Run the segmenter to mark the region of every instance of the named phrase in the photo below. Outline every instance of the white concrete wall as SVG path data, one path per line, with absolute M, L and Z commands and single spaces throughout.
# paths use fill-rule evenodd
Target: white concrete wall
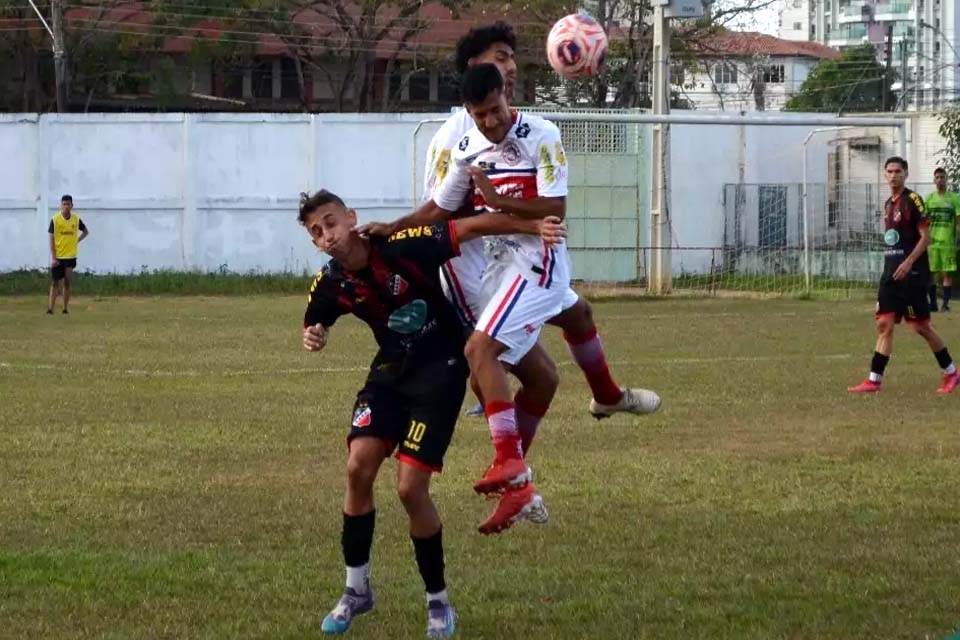
M 72 193 L 77 210 L 92 232 L 80 249 L 80 268 L 103 272 L 128 272 L 146 269 L 258 271 L 312 271 L 324 262 L 295 220 L 298 192 L 327 187 L 359 211 L 361 221 L 393 218 L 412 210 L 415 165 L 420 173 L 428 142 L 437 124 L 424 125 L 414 144 L 414 131 L 422 119 L 443 116 L 418 114 L 108 114 L 104 115 L 0 115 L 0 224 L 5 240 L 0 245 L 0 271 L 48 265 L 47 224 L 63 193 Z M 730 183 L 800 183 L 802 178 L 802 142 L 810 127 L 734 127 L 718 125 L 672 127 L 672 210 L 675 247 L 721 247 L 724 229 L 723 185 Z M 810 145 L 810 180 L 826 181 L 826 144 L 831 136 L 820 136 Z M 674 261 L 676 271 L 699 272 L 710 266 L 710 251 L 681 251 Z
M 425 114 L 333 114 L 313 115 L 259 114 L 96 114 L 88 115 L 0 115 L 0 224 L 6 239 L 0 246 L 0 270 L 43 267 L 49 263 L 46 227 L 64 192 L 73 195 L 76 209 L 92 231 L 80 250 L 80 268 L 101 272 L 127 272 L 147 269 L 259 271 L 298 271 L 315 269 L 322 261 L 295 220 L 298 192 L 325 187 L 341 195 L 365 220 L 391 218 L 409 212 L 412 199 L 413 130 Z

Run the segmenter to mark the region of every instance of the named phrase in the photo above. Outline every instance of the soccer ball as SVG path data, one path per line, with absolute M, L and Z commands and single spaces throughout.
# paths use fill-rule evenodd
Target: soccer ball
M 603 70 L 608 46 L 607 36 L 598 22 L 586 13 L 566 15 L 555 23 L 548 36 L 546 45 L 548 60 L 555 71 L 565 78 L 574 79 L 584 76 L 596 76 Z

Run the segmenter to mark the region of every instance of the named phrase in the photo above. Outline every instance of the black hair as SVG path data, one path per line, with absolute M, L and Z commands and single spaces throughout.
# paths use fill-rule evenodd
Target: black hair
M 939 174 L 946 176 L 947 174 L 946 170 L 942 167 L 937 167 L 934 172 L 934 176 L 938 175 Z
M 71 195 L 67 194 L 66 194 L 61 197 L 61 202 L 68 202 L 73 203 L 73 199 Z
M 345 204 L 341 198 L 335 194 L 325 189 L 322 189 L 313 194 L 301 192 L 300 197 L 298 220 L 301 225 L 305 225 L 307 216 L 323 206 L 330 204 L 336 204 L 341 207 L 346 208 Z
M 458 73 L 463 74 L 468 68 L 470 59 L 480 56 L 494 44 L 503 43 L 516 50 L 516 38 L 513 28 L 508 24 L 502 21 L 498 21 L 492 24 L 473 28 L 456 43 L 455 65 Z
M 481 103 L 494 91 L 502 91 L 504 86 L 502 76 L 498 68 L 492 64 L 485 63 L 470 67 L 462 76 L 461 85 L 461 93 L 463 101 L 467 104 L 476 105 Z
M 906 160 L 901 157 L 897 156 L 892 156 L 887 159 L 884 164 L 884 170 L 890 163 L 896 163 L 900 164 L 903 170 L 906 171 L 908 170 L 908 164 Z

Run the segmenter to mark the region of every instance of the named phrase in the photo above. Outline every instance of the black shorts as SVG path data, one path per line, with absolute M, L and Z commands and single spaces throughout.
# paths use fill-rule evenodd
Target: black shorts
M 65 272 L 66 268 L 76 269 L 77 261 L 76 257 L 71 259 L 58 259 L 58 265 L 51 267 L 51 277 L 54 282 L 64 279 L 66 274 Z
M 910 275 L 905 281 L 895 281 L 891 278 L 884 278 L 881 282 L 878 292 L 876 318 L 893 315 L 897 323 L 904 319 L 910 323 L 922 323 L 931 320 L 928 295 L 928 278 L 914 276 Z
M 462 357 L 430 364 L 418 369 L 414 374 L 395 382 L 370 377 L 357 395 L 348 442 L 357 437 L 375 437 L 384 441 L 390 451 L 396 450 L 396 457 L 401 461 L 426 471 L 437 472 L 442 471 L 444 455 L 450 443 L 466 391 L 466 382 L 469 370 Z

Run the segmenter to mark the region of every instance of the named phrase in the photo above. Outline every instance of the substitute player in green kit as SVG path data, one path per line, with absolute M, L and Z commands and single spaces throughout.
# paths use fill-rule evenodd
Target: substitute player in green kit
M 932 280 L 929 290 L 930 310 L 937 311 L 937 279 L 939 274 L 942 285 L 942 310 L 948 313 L 952 292 L 952 275 L 957 269 L 957 241 L 960 224 L 960 196 L 947 190 L 947 172 L 941 167 L 934 171 L 934 181 L 936 190 L 925 198 L 926 212 L 931 223 L 930 228 L 931 238 L 928 250 Z

